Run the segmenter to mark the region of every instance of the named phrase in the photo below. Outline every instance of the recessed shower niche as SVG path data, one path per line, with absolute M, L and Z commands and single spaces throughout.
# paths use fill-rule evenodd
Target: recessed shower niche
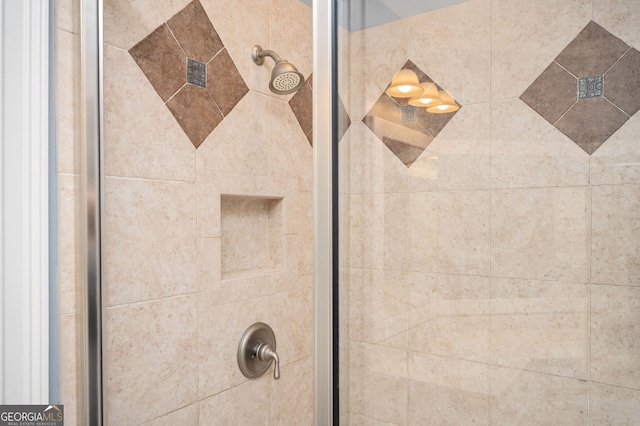
M 229 279 L 249 275 L 257 275 L 284 270 L 284 241 L 282 198 L 237 196 L 233 195 L 221 195 L 221 265 L 222 279 Z

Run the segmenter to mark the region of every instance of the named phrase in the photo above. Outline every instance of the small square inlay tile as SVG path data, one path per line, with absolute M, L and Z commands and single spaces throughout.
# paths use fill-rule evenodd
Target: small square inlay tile
M 203 87 L 206 87 L 206 64 L 188 58 L 187 63 L 187 82 L 196 85 Z
M 603 97 L 603 76 L 596 76 L 592 77 L 579 78 L 579 98 L 582 99 L 599 97 Z
M 441 114 L 428 113 L 425 108 L 415 107 L 408 104 L 408 100 L 404 98 L 393 98 L 384 92 L 365 116 L 362 121 L 398 158 L 405 166 L 410 167 L 439 133 L 455 115 L 458 111 Z M 413 70 L 416 74 L 420 83 L 433 82 L 433 80 L 421 70 L 410 60 L 401 68 Z
M 132 48 L 129 52 L 174 116 L 193 145 L 197 148 L 244 96 L 249 91 L 247 87 L 199 1 L 194 0 Z

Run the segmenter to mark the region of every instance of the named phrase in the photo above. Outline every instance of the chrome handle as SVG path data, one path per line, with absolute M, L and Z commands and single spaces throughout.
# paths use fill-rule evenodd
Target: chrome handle
M 258 345 L 256 352 L 258 359 L 264 362 L 270 363 L 272 359 L 274 362 L 274 379 L 277 380 L 280 378 L 279 362 L 279 358 L 275 350 L 274 351 L 268 343 L 262 343 Z

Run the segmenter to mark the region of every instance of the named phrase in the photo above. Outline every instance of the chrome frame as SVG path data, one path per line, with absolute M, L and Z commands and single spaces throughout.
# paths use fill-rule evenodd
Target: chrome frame
M 332 318 L 333 302 L 333 263 L 332 259 L 333 247 L 332 222 L 333 211 L 332 194 L 333 181 L 332 170 L 333 156 L 332 107 L 333 79 L 332 68 L 333 62 L 332 53 L 334 42 L 334 16 L 335 10 L 334 0 L 313 1 L 313 126 L 314 132 L 313 155 L 314 179 L 314 278 L 315 298 L 314 302 L 315 314 L 315 356 L 314 375 L 315 407 L 314 420 L 316 426 L 331 425 L 337 419 L 333 419 L 333 323 Z
M 103 134 L 102 111 L 103 89 L 102 85 L 103 63 L 102 0 L 80 0 L 80 109 L 82 157 L 82 242 L 84 246 L 83 279 L 84 290 L 83 311 L 83 343 L 82 372 L 79 411 L 82 424 L 99 425 L 106 423 L 104 415 L 103 392 L 103 317 L 102 261 L 101 245 L 102 240 L 101 209 L 103 204 L 102 195 L 102 139 Z

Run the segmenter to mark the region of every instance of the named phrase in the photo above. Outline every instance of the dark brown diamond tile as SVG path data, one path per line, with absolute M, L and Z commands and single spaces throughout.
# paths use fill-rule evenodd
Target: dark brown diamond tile
M 405 142 L 405 141 L 387 137 L 383 141 L 386 146 L 409 168 L 422 153 L 426 147 L 421 147 L 415 146 Z M 425 138 L 434 139 L 429 136 L 425 136 Z
M 636 113 L 640 108 L 640 52 L 632 48 L 624 54 L 620 60 L 605 74 L 604 96 L 630 116 Z
M 181 46 L 188 57 L 203 63 L 206 63 L 224 47 L 220 38 L 210 21 L 204 9 L 198 0 L 194 0 L 169 20 L 167 24 L 175 36 Z
M 225 48 L 210 61 L 207 66 L 207 88 L 211 94 L 214 100 L 222 112 L 225 117 L 248 92 L 248 88 L 242 77 L 238 71 L 232 59 Z
M 207 89 L 198 86 L 187 84 L 171 99 L 166 104 L 192 143 L 197 148 L 215 128 L 222 121 L 223 117 L 210 95 Z
M 592 20 L 558 56 L 555 61 L 565 68 L 577 77 L 586 77 L 604 74 L 622 55 L 629 47 L 626 43 L 613 35 Z
M 550 66 L 534 81 L 520 97 L 520 99 L 537 112 L 550 123 L 553 124 L 577 101 L 577 79 L 572 75 L 556 63 L 552 62 Z
M 399 124 L 401 121 L 401 110 L 400 106 L 395 99 L 389 96 L 385 92 L 380 97 L 374 104 L 370 110 L 365 117 L 371 116 L 383 118 L 388 121 L 393 122 Z
M 154 31 L 148 36 L 133 47 L 128 51 L 131 55 L 150 82 L 163 101 L 165 101 L 175 94 L 186 82 L 186 64 L 187 58 L 166 25 L 163 24 Z
M 629 117 L 605 98 L 584 99 L 577 103 L 556 123 L 556 127 L 590 155 L 596 150 L 614 133 L 627 121 Z
M 289 105 L 301 128 L 305 135 L 309 136 L 312 130 L 313 121 L 312 110 L 313 93 L 311 87 L 308 83 L 309 79 L 292 97 L 289 101 Z

